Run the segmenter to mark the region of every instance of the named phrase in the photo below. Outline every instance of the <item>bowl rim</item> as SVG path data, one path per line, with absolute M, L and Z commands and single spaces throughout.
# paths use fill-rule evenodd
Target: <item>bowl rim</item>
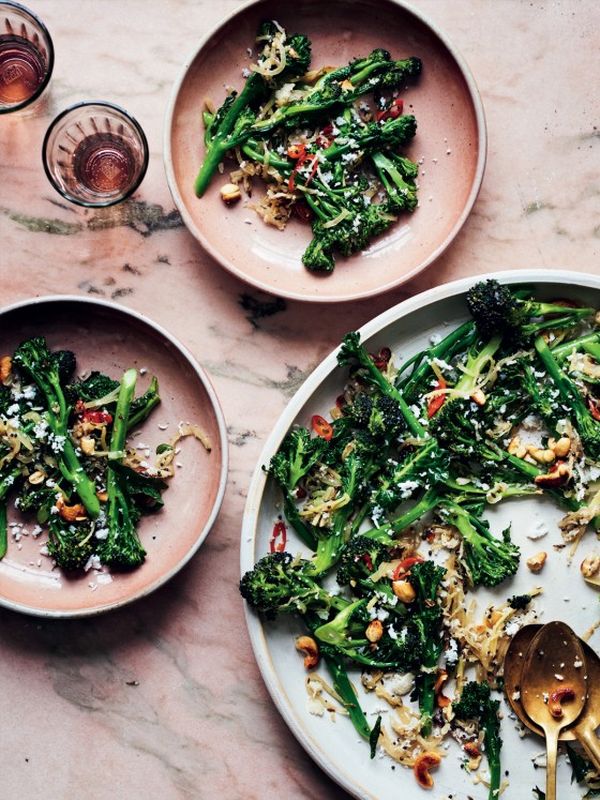
M 207 32 L 186 59 L 172 88 L 165 114 L 163 134 L 163 160 L 168 186 L 175 204 L 188 231 L 211 257 L 228 271 L 247 284 L 265 292 L 291 300 L 313 303 L 337 303 L 361 300 L 383 294 L 407 282 L 430 266 L 450 245 L 463 227 L 473 208 L 482 185 L 487 158 L 488 146 L 487 127 L 483 102 L 473 75 L 465 59 L 440 28 L 429 17 L 402 0 L 384 0 L 389 5 L 394 6 L 414 17 L 425 26 L 441 41 L 455 61 L 465 81 L 475 113 L 478 139 L 478 150 L 476 167 L 470 192 L 459 216 L 441 244 L 412 270 L 382 285 L 364 291 L 339 293 L 334 296 L 311 295 L 286 289 L 276 288 L 262 280 L 248 275 L 241 269 L 231 264 L 208 240 L 195 224 L 183 200 L 175 179 L 171 141 L 175 108 L 180 91 L 191 66 L 211 39 L 236 18 L 251 8 L 265 2 L 265 0 L 248 0 L 230 12 Z
M 327 775 L 352 796 L 361 800 L 382 800 L 367 788 L 359 784 L 336 762 L 331 761 L 305 726 L 289 699 L 279 673 L 275 669 L 269 647 L 266 626 L 244 601 L 245 621 L 254 657 L 264 683 L 276 709 L 292 734 L 310 757 Z M 564 269 L 551 270 L 538 268 L 497 271 L 464 277 L 426 290 L 401 301 L 368 321 L 358 329 L 362 339 L 367 339 L 398 320 L 441 301 L 464 293 L 476 282 L 493 278 L 504 284 L 562 284 L 566 286 L 587 287 L 600 291 L 600 275 Z M 250 481 L 240 531 L 240 576 L 255 563 L 256 531 L 258 516 L 268 477 L 262 466 L 267 463 L 292 423 L 306 402 L 336 367 L 337 345 L 317 366 L 305 380 L 284 408 L 265 439 Z
M 97 616 L 122 607 L 147 596 L 165 584 L 190 561 L 208 536 L 216 520 L 222 504 L 227 482 L 229 457 L 227 433 L 225 419 L 218 397 L 209 377 L 190 350 L 161 325 L 139 312 L 110 301 L 67 294 L 58 294 L 44 296 L 18 301 L 0 309 L 0 319 L 13 312 L 37 306 L 64 303 L 82 304 L 106 309 L 131 318 L 150 328 L 161 337 L 166 340 L 186 359 L 206 391 L 216 419 L 221 453 L 221 462 L 217 492 L 208 518 L 193 545 L 177 563 L 167 572 L 162 574 L 153 582 L 131 596 L 115 602 L 83 609 L 45 609 L 13 601 L 0 596 L 0 606 L 37 617 L 67 619 Z

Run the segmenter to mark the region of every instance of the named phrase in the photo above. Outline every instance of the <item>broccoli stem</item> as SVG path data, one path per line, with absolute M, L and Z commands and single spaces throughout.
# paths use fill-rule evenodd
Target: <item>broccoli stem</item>
M 59 463 L 59 468 L 65 479 L 71 483 L 82 502 L 89 516 L 94 520 L 98 517 L 100 510 L 100 503 L 96 494 L 95 484 L 87 475 L 82 467 L 77 455 L 72 441 L 67 433 Z
M 551 348 L 551 352 L 556 361 L 560 363 L 567 357 L 581 348 L 587 351 L 586 345 L 594 345 L 600 342 L 600 332 L 593 332 L 572 340 L 563 343 Z
M 368 741 L 370 739 L 371 729 L 364 713 L 358 701 L 355 689 L 349 679 L 347 671 L 339 659 L 328 653 L 324 653 L 323 657 L 328 670 L 333 680 L 333 687 L 341 699 L 351 721 L 355 729 L 360 736 Z
M 112 453 L 120 453 L 124 450 L 129 422 L 129 412 L 134 395 L 137 378 L 137 371 L 134 369 L 129 369 L 124 374 L 120 385 L 110 445 L 110 449 Z M 119 460 L 122 461 L 122 456 L 118 456 Z
M 415 396 L 422 394 L 422 384 L 425 379 L 429 379 L 432 373 L 431 366 L 431 361 L 435 358 L 447 359 L 452 357 L 457 351 L 469 348 L 473 343 L 476 337 L 475 327 L 472 320 L 464 323 L 452 332 L 441 341 L 423 353 L 424 357 L 420 365 L 413 371 L 408 379 L 398 387 L 402 389 L 405 399 L 410 402 Z
M 231 104 L 220 123 L 218 130 L 211 136 L 210 141 L 206 146 L 205 157 L 195 181 L 194 189 L 198 197 L 203 196 L 216 170 L 228 151 L 240 143 L 231 137 L 240 113 L 252 102 L 262 90 L 265 81 L 258 73 L 254 72 L 248 77 L 244 87 Z
M 394 538 L 389 534 L 393 533 L 397 534 L 401 533 L 408 527 L 434 508 L 435 508 L 439 500 L 439 493 L 434 489 L 430 489 L 423 496 L 412 508 L 390 522 L 366 532 L 362 535 L 374 541 L 380 542 L 383 544 L 393 544 Z
M 135 427 L 147 418 L 151 412 L 160 402 L 158 379 L 154 375 L 148 389 L 140 399 L 142 403 L 141 407 L 129 417 L 127 428 L 127 433 Z
M 293 498 L 288 491 L 284 488 L 284 513 L 287 520 L 296 532 L 303 543 L 313 551 L 317 550 L 319 541 L 309 525 L 303 520 L 299 513 Z
M 543 337 L 539 336 L 535 339 L 534 344 L 537 353 L 558 390 L 564 403 L 569 406 L 573 414 L 573 421 L 583 441 L 585 447 L 590 448 L 591 455 L 595 458 L 600 457 L 600 425 L 591 415 L 578 388 L 559 366 Z

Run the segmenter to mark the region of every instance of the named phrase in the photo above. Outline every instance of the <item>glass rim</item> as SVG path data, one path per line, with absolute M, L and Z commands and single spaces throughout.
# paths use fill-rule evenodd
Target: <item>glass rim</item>
M 15 8 L 23 12 L 33 20 L 35 24 L 39 26 L 47 40 L 48 46 L 48 66 L 43 80 L 32 96 L 25 100 L 15 105 L 0 105 L 0 115 L 11 113 L 26 107 L 39 98 L 48 85 L 53 72 L 55 56 L 54 49 L 54 43 L 46 25 L 35 13 L 25 6 L 12 0 L 1 0 L 0 7 L 5 6 Z
M 133 115 L 122 107 L 109 101 L 99 100 L 92 101 L 79 101 L 63 109 L 51 122 L 44 136 L 42 144 L 42 162 L 47 178 L 55 190 L 64 198 L 73 203 L 86 208 L 101 208 L 113 206 L 127 199 L 138 189 L 146 174 L 149 161 L 149 149 L 146 135 L 141 125 Z M 88 106 L 98 106 L 114 110 L 125 116 L 132 124 L 139 136 L 142 145 L 143 159 L 139 174 L 128 190 L 117 198 L 104 201 L 95 202 L 83 200 L 74 196 L 58 185 L 48 165 L 47 149 L 50 137 L 57 124 L 66 116 L 73 111 Z

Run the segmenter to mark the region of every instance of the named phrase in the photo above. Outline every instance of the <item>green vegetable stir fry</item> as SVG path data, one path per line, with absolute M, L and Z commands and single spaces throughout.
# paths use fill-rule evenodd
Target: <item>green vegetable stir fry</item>
M 250 193 L 252 177 L 259 176 L 267 183 L 266 194 L 254 207 L 266 223 L 283 229 L 292 213 L 312 224 L 313 238 L 302 258 L 307 269 L 327 273 L 333 271 L 336 252 L 346 256 L 365 249 L 373 238 L 390 228 L 400 213 L 413 211 L 417 204 L 417 165 L 399 152 L 416 134 L 416 121 L 413 115 L 404 115 L 399 90 L 421 73 L 421 61 L 414 57 L 395 61 L 387 51 L 379 49 L 344 66 L 310 70 L 311 44 L 305 35 L 289 35 L 276 21 L 262 24 L 257 35 L 258 60 L 247 73 L 246 83 L 239 93 L 233 89 L 218 111 L 211 106 L 204 111 L 205 137 L 205 156 L 194 185 L 197 196 L 203 196 L 223 159 L 229 154 L 238 162 L 228 183 L 221 187 L 221 197 L 228 205 L 241 199 L 240 184 Z
M 346 382 L 329 420 L 315 414 L 311 428 L 293 427 L 270 462 L 269 473 L 282 490 L 282 516 L 275 525 L 270 551 L 242 579 L 239 590 L 248 603 L 268 620 L 289 613 L 301 618 L 307 632 L 297 643 L 310 670 L 322 659 L 334 681 L 331 687 L 320 677 L 307 678 L 312 703 L 325 696 L 345 709 L 360 735 L 411 769 L 423 787 L 434 785 L 430 770 L 441 763 L 444 736 L 453 735 L 465 750 L 466 769 L 477 770 L 484 754 L 489 768 L 490 800 L 495 800 L 501 787 L 499 703 L 491 696 L 509 639 L 520 626 L 535 619 L 534 599 L 540 587 L 487 608 L 480 621 L 467 595 L 479 586 L 498 587 L 520 569 L 520 550 L 508 530 L 496 534 L 486 517 L 486 507 L 512 498 L 545 494 L 566 512 L 559 526 L 572 554 L 588 526 L 600 530 L 600 336 L 597 311 L 564 301 L 537 302 L 526 288 L 513 290 L 492 280 L 475 285 L 466 296 L 471 319 L 442 338 L 432 337 L 432 345 L 397 367 L 388 347 L 370 355 L 355 332 L 347 334 L 338 353 L 338 364 L 348 369 Z M 391 732 L 379 719 L 371 726 L 346 671 L 353 666 L 362 670 L 362 687 L 389 702 L 397 714 Z M 295 556 L 286 550 L 288 525 L 313 556 Z M 403 704 L 401 697 L 409 692 L 419 711 Z M 529 571 L 536 573 L 544 564 L 529 560 Z M 454 698 L 443 694 L 447 680 Z
M 7 504 L 10 496 L 14 497 L 14 506 L 25 515 L 35 515 L 37 523 L 33 535 L 38 536 L 45 527 L 48 535 L 45 551 L 61 569 L 71 572 L 103 565 L 114 570 L 128 570 L 141 565 L 146 554 L 137 530 L 141 516 L 155 511 L 163 506 L 162 493 L 174 471 L 175 441 L 190 433 L 202 439 L 196 430 L 181 430 L 175 440 L 162 446 L 155 465 L 150 465 L 137 450 L 128 447 L 128 436 L 160 402 L 157 378 L 152 378 L 148 390 L 135 398 L 137 371 L 129 368 L 118 381 L 96 371 L 81 379 L 75 379 L 76 359 L 71 351 L 50 351 L 44 337 L 35 337 L 20 344 L 13 355 L 0 358 L 0 559 L 7 554 L 9 524 L 17 544 L 22 532 L 22 523 L 8 523 Z

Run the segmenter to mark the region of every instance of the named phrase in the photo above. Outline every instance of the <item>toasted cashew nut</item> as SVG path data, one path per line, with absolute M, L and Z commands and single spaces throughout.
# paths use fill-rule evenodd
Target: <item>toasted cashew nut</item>
M 526 446 L 521 443 L 520 437 L 517 435 L 512 438 L 512 439 L 508 446 L 508 450 L 509 454 L 514 455 L 520 458 L 524 458 L 527 452 Z
M 377 619 L 371 621 L 366 630 L 366 638 L 372 643 L 376 643 L 382 638 L 384 630 L 381 621 Z
M 427 751 L 418 756 L 413 767 L 413 771 L 416 779 L 420 786 L 425 789 L 429 789 L 433 787 L 434 783 L 430 770 L 440 765 L 441 757 L 435 753 Z
M 538 448 L 534 446 L 529 446 L 527 452 L 539 463 L 546 464 L 550 464 L 556 460 L 556 455 L 554 450 L 548 449 Z
M 295 645 L 297 650 L 305 655 L 303 663 L 306 669 L 313 669 L 318 665 L 320 656 L 318 646 L 315 640 L 311 637 L 305 635 L 297 638 Z
M 221 187 L 220 192 L 222 200 L 228 205 L 232 204 L 236 202 L 241 199 L 241 194 L 240 190 L 238 186 L 232 183 L 228 183 Z
M 486 401 L 486 396 L 482 390 L 479 388 L 473 391 L 470 396 L 470 399 L 478 405 L 481 406 L 485 405 Z
M 558 458 L 565 458 L 568 454 L 571 448 L 571 439 L 567 436 L 563 436 L 555 443 L 549 443 L 549 445 L 554 452 Z
M 33 485 L 37 485 L 42 484 L 46 477 L 46 473 L 42 470 L 35 470 L 28 478 L 28 482 Z
M 0 358 L 0 382 L 5 383 L 11 375 L 12 369 L 12 360 L 9 355 L 5 355 Z
M 551 693 L 548 703 L 548 707 L 551 714 L 554 718 L 559 719 L 563 717 L 562 702 L 570 702 L 574 700 L 576 696 L 574 690 L 569 687 L 561 687 Z
M 416 596 L 415 590 L 409 581 L 403 580 L 396 580 L 392 582 L 392 589 L 396 597 L 397 597 L 403 602 L 407 604 L 413 602 Z
M 585 578 L 592 577 L 598 573 L 600 569 L 600 555 L 596 554 L 592 554 L 587 556 L 581 564 L 580 569 L 582 573 Z
M 547 558 L 547 554 L 545 551 L 541 551 L 529 558 L 528 558 L 526 562 L 528 567 L 531 572 L 535 573 L 539 573 L 543 568 Z
M 83 436 L 80 440 L 79 444 L 82 451 L 86 455 L 92 455 L 95 451 L 95 440 L 91 437 L 87 436 Z
M 85 520 L 86 516 L 85 507 L 81 504 L 75 504 L 70 506 L 65 503 L 64 499 L 61 495 L 56 501 L 55 505 L 58 509 L 59 514 L 65 521 L 72 522 Z

